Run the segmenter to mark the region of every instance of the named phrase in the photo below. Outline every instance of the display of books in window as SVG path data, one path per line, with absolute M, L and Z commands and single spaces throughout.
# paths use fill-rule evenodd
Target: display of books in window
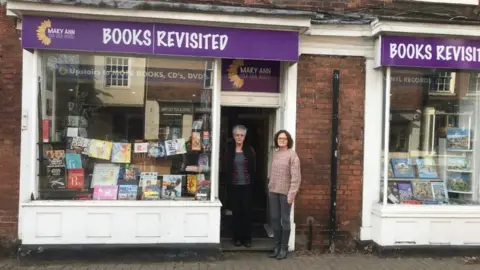
M 392 166 L 394 175 L 397 178 L 414 178 L 415 176 L 413 168 L 410 163 L 409 159 L 407 158 L 392 158 L 391 161 Z
M 210 130 L 204 126 L 207 120 L 193 123 L 198 130 L 198 135 L 189 137 L 188 141 L 180 137 L 182 133 L 180 129 L 172 129 L 168 140 L 161 140 L 125 142 L 111 141 L 104 139 L 90 138 L 77 136 L 65 138 L 64 150 L 51 150 L 45 151 L 45 174 L 49 179 L 44 186 L 56 190 L 61 189 L 74 192 L 64 196 L 72 199 L 85 200 L 89 199 L 100 200 L 143 200 L 176 199 L 183 197 L 194 197 L 198 199 L 208 199 L 210 192 L 210 180 L 204 180 L 210 177 L 210 153 L 206 152 L 211 146 Z M 77 120 L 71 117 L 71 123 L 76 124 Z
M 447 149 L 452 150 L 465 150 L 470 149 L 470 130 L 465 128 L 447 128 Z
M 438 179 L 439 177 L 436 164 L 433 158 L 429 157 L 424 157 L 422 158 L 417 158 L 416 160 L 418 177 L 420 178 L 433 179 Z
M 442 182 L 431 182 L 432 193 L 433 195 L 434 200 L 439 201 L 437 202 L 447 203 L 449 202 L 448 193 L 446 190 L 446 187 L 444 183 Z
M 471 174 L 467 173 L 455 172 L 447 172 L 447 188 L 449 192 L 467 192 L 467 193 L 471 192 Z
M 471 170 L 470 167 L 470 163 L 468 158 L 464 156 L 448 156 L 447 159 L 447 168 L 448 170 L 457 171 L 467 171 Z
M 429 181 L 414 181 L 412 182 L 413 194 L 413 198 L 417 200 L 423 201 L 424 200 L 432 200 L 433 198 L 432 189 L 431 185 Z
M 164 199 L 173 199 L 180 198 L 182 195 L 182 186 L 184 175 L 163 175 L 162 178 L 162 188 L 161 198 Z
M 409 182 L 397 182 L 398 191 L 399 195 L 399 199 L 401 202 L 406 201 L 412 200 L 413 198 L 413 193 L 412 184 Z

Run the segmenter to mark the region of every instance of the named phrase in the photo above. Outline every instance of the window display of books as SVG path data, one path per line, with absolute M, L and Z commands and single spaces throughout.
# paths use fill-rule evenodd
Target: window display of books
M 68 137 L 66 142 L 52 142 L 44 143 L 45 147 L 44 156 L 45 175 L 40 175 L 41 187 L 40 191 L 41 199 L 50 199 L 51 193 L 64 194 L 53 197 L 62 199 L 125 200 L 173 200 L 186 197 L 199 200 L 208 200 L 210 196 L 210 150 L 211 141 L 209 127 L 205 127 L 204 122 L 196 120 L 190 138 L 172 138 L 165 140 L 154 140 L 127 142 L 103 140 L 78 136 Z
M 444 204 L 449 202 L 448 193 L 444 182 L 439 178 L 438 167 L 433 157 L 429 157 L 407 158 L 390 158 L 388 165 L 388 170 L 393 172 L 388 174 L 389 178 L 387 192 L 388 190 L 387 198 L 390 203 L 399 204 Z M 382 175 L 384 174 L 382 169 Z
M 473 187 L 475 187 L 474 160 L 470 131 L 468 129 L 454 128 L 447 128 L 446 137 L 439 139 L 439 155 L 433 156 L 403 158 L 392 157 L 388 163 L 388 191 L 387 198 L 389 203 L 424 204 L 462 204 L 462 202 L 468 202 L 474 193 Z M 382 161 L 382 179 L 384 174 L 383 163 Z

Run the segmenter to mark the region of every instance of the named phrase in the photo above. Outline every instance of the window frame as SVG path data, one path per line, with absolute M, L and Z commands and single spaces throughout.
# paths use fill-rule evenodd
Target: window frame
M 107 204 L 111 203 L 114 205 L 137 205 L 138 203 L 148 205 L 156 204 L 161 205 L 182 205 L 191 202 L 197 204 L 208 202 L 215 203 L 218 199 L 219 173 L 219 145 L 220 139 L 212 139 L 220 135 L 220 121 L 215 121 L 215 119 L 220 119 L 221 72 L 221 59 L 217 58 L 195 57 L 186 57 L 155 55 L 135 56 L 109 53 L 51 50 L 34 50 L 32 57 L 34 64 L 32 71 L 34 80 L 24 81 L 24 85 L 28 85 L 27 89 L 31 89 L 36 93 L 41 93 L 45 87 L 45 66 L 44 55 L 66 54 L 75 55 L 81 55 L 100 56 L 105 58 L 105 65 L 107 57 L 120 57 L 129 59 L 129 70 L 131 70 L 131 59 L 134 57 L 147 58 L 166 58 L 171 59 L 186 60 L 190 59 L 204 61 L 210 64 L 205 66 L 205 72 L 208 72 L 214 76 L 208 89 L 212 94 L 210 103 L 211 109 L 210 116 L 212 120 L 210 124 L 212 142 L 210 156 L 210 197 L 206 200 L 193 200 L 189 198 L 182 197 L 173 201 L 161 199 L 155 201 L 147 200 L 140 200 L 128 201 L 124 200 L 104 201 Z M 40 194 L 40 178 L 38 171 L 41 165 L 38 155 L 30 162 L 35 165 L 30 167 L 35 171 L 35 174 L 30 173 L 29 183 L 25 184 L 26 190 L 28 190 L 29 198 L 32 196 L 37 200 Z M 39 112 L 33 111 L 32 115 L 23 117 L 34 118 L 35 120 L 28 122 L 28 127 L 32 127 L 28 136 L 33 136 L 35 142 L 29 147 L 38 153 L 38 145 L 43 143 L 39 137 L 40 126 L 42 123 Z M 77 205 L 77 203 L 83 204 L 96 203 L 91 200 L 38 200 L 41 202 L 63 203 Z M 36 98 L 31 102 L 36 106 L 31 106 L 31 110 L 36 110 L 38 104 Z M 129 86 L 131 81 L 131 76 L 129 76 Z M 22 122 L 22 128 L 27 124 Z M 104 74 L 101 79 L 105 81 Z
M 103 77 L 104 82 L 104 86 L 105 88 L 114 89 L 130 89 L 131 87 L 131 78 L 130 74 L 132 63 L 132 58 L 130 57 L 121 56 L 103 55 L 98 55 L 100 56 L 104 56 L 104 65 L 103 69 L 105 73 Z M 127 85 L 118 85 L 118 81 L 121 80 L 121 81 L 125 80 L 125 78 L 119 79 L 117 73 L 117 77 L 116 80 L 117 84 L 113 85 L 113 84 L 108 85 L 108 80 L 109 80 L 108 76 L 113 76 L 109 74 L 107 74 L 107 67 L 113 67 L 113 59 L 116 59 L 117 64 L 116 65 L 117 71 L 119 67 L 127 67 L 127 76 L 126 74 Z M 121 59 L 122 63 L 123 62 L 121 66 L 118 65 L 118 61 Z M 127 61 L 127 62 L 126 66 L 123 61 Z M 110 60 L 110 64 L 108 64 L 108 60 Z M 110 77 L 110 81 L 112 82 L 112 80 Z
M 384 207 L 403 207 L 403 204 L 395 204 L 389 203 L 388 196 L 388 186 L 390 181 L 406 181 L 406 179 L 401 178 L 397 180 L 389 179 L 388 175 L 388 171 L 390 163 L 390 147 L 391 111 L 392 81 L 392 69 L 403 67 L 395 67 L 386 66 L 382 70 L 385 83 L 382 88 L 381 92 L 383 97 L 382 132 L 381 154 L 379 156 L 381 168 L 379 185 L 381 193 L 376 195 L 379 197 L 378 203 Z M 480 206 L 480 167 L 475 166 L 472 170 L 472 182 L 471 193 L 464 194 L 471 194 L 470 202 L 474 202 L 471 205 L 443 204 L 433 205 L 433 207 L 470 207 Z M 473 126 L 480 126 L 480 95 L 480 91 L 477 93 L 469 93 L 470 85 L 470 78 L 468 78 L 468 88 L 466 92 L 462 92 L 465 98 L 476 99 L 478 108 L 471 114 L 460 113 L 463 115 L 470 115 L 474 117 L 479 117 Z M 463 73 L 472 74 L 477 74 L 477 79 L 480 84 L 480 70 L 459 70 L 447 69 L 444 71 L 449 71 L 456 76 Z M 480 156 L 480 146 L 476 143 L 469 149 L 466 152 L 472 153 L 474 163 Z M 472 128 L 473 121 L 469 120 L 469 129 L 475 131 L 480 130 L 480 127 Z M 440 182 L 446 185 L 446 180 L 442 178 L 439 170 Z M 432 207 L 432 205 L 420 204 L 424 209 L 427 206 Z M 431 152 L 434 150 L 429 148 L 424 152 Z M 413 205 L 408 204 L 404 207 L 412 207 Z M 457 92 L 453 95 L 446 95 L 447 96 L 456 96 Z M 446 192 L 448 192 L 448 187 L 446 186 Z M 441 166 L 439 162 L 436 166 Z M 441 155 L 439 152 L 436 156 Z M 445 96 L 444 94 L 438 96 Z M 428 92 L 431 96 L 430 91 Z M 410 68 L 415 69 L 415 67 Z

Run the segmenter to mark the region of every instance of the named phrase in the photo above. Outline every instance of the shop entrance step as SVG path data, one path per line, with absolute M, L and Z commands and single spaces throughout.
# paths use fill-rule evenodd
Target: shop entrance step
M 221 241 L 221 247 L 222 251 L 271 251 L 274 243 L 272 238 L 256 238 L 252 239 L 252 247 L 248 248 L 243 246 L 237 247 L 233 243 L 231 238 L 222 238 Z

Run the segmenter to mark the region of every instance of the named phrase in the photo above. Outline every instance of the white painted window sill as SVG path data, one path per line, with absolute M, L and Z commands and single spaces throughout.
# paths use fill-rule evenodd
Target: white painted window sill
M 412 0 L 410 1 L 417 2 L 433 3 L 442 4 L 447 4 L 464 5 L 477 5 L 479 4 L 479 0 Z
M 145 200 L 141 201 L 115 200 L 62 200 L 38 200 L 36 201 L 25 202 L 20 205 L 23 207 L 221 207 L 222 205 L 219 200 L 211 201 L 179 200 L 155 200 L 149 201 Z
M 387 204 L 384 208 L 383 204 L 375 203 L 372 209 L 373 214 L 382 218 L 480 218 L 480 205 L 419 205 L 397 204 Z

